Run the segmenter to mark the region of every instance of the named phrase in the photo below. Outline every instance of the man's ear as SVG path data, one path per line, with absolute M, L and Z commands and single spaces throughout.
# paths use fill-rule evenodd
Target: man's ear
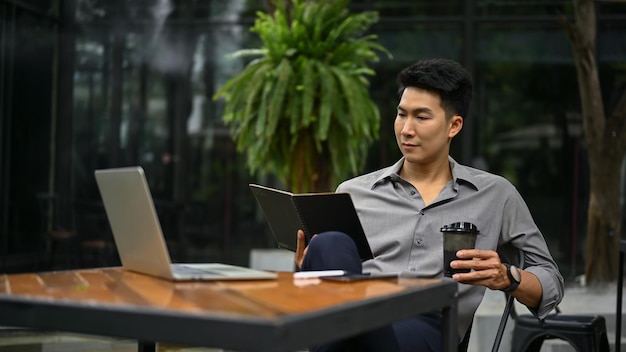
M 461 130 L 463 126 L 463 117 L 459 115 L 455 115 L 450 119 L 449 126 L 449 138 L 452 138 L 458 134 Z

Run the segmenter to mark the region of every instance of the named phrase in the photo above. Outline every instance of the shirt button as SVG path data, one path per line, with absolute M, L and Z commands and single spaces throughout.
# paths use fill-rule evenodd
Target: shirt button
M 419 239 L 415 242 L 419 245 L 421 245 L 423 242 L 423 240 L 421 239 Z
M 410 271 L 414 272 L 417 270 L 414 268 L 410 268 Z
M 415 195 L 417 193 L 415 191 L 411 191 L 410 193 L 411 195 Z

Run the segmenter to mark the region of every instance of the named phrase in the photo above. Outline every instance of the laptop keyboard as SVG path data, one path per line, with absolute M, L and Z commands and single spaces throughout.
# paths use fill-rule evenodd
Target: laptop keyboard
M 219 275 L 220 273 L 213 271 L 191 267 L 183 265 L 174 265 L 173 264 L 172 269 L 175 274 L 192 275 L 197 275 L 208 274 Z

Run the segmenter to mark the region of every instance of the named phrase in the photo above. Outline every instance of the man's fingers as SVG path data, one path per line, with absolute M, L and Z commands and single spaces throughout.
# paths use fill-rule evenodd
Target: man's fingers
M 483 259 L 487 259 L 491 258 L 498 257 L 498 255 L 496 251 L 490 250 L 468 249 L 462 249 L 456 252 L 458 258 L 465 259 L 478 258 Z
M 297 242 L 295 259 L 295 263 L 299 269 L 301 267 L 304 257 L 306 253 L 305 240 L 305 236 L 303 231 L 302 230 L 298 230 L 297 235 Z

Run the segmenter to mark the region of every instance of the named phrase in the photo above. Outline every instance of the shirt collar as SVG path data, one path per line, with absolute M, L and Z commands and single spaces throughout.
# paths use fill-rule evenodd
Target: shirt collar
M 461 164 L 457 163 L 452 157 L 448 156 L 449 161 L 452 175 L 453 179 L 453 186 L 456 190 L 458 184 L 461 182 L 465 182 L 470 185 L 475 189 L 478 190 L 478 182 L 475 177 L 475 175 L 471 172 L 471 168 Z
M 378 178 L 376 178 L 370 188 L 373 189 L 380 185 L 390 182 L 396 181 L 400 179 L 399 172 L 402 166 L 404 161 L 404 157 L 403 157 L 394 164 L 380 171 L 383 171 Z
M 453 186 L 455 190 L 460 181 L 468 183 L 476 189 L 478 189 L 478 183 L 468 167 L 458 163 L 450 156 L 448 156 L 453 180 Z M 371 187 L 373 189 L 382 184 L 389 182 L 397 181 L 400 178 L 399 173 L 404 161 L 404 156 L 401 159 L 391 166 L 383 170 L 379 177 L 375 179 Z

